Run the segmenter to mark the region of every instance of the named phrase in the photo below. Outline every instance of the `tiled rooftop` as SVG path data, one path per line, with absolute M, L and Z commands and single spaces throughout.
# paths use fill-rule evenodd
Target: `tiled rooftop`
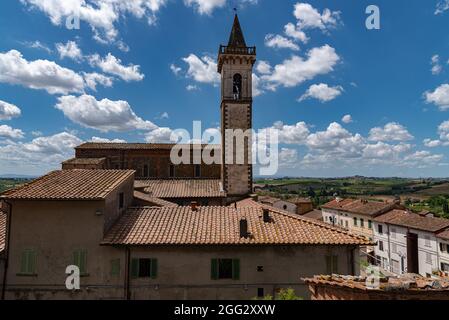
M 194 212 L 191 207 L 163 208 L 138 208 L 130 209 L 112 228 L 104 238 L 103 244 L 112 245 L 245 245 L 368 245 L 372 243 L 363 238 L 332 227 L 323 223 L 276 210 L 269 210 L 273 222 L 267 223 L 263 222 L 263 206 L 257 204 L 251 207 L 242 207 L 237 209 L 233 207 L 200 207 Z M 241 218 L 246 218 L 248 222 L 248 230 L 251 235 L 247 238 L 240 238 L 239 227 Z
M 165 144 L 143 143 L 98 143 L 88 142 L 76 147 L 75 149 L 102 149 L 109 150 L 113 149 L 130 150 L 171 150 L 176 144 L 171 143 Z M 219 145 L 210 145 L 212 146 L 219 147 Z M 202 147 L 208 146 L 205 143 Z
M 437 234 L 437 237 L 442 239 L 445 240 L 449 240 L 449 229 L 445 230 Z
M 105 158 L 72 158 L 61 163 L 66 164 L 70 164 L 89 165 L 96 165 L 101 164 L 107 159 Z
M 365 290 L 374 291 L 382 291 L 389 292 L 397 290 L 402 291 L 412 290 L 413 291 L 422 290 L 449 291 L 449 278 L 445 277 L 440 277 L 437 279 L 427 278 L 413 274 L 405 274 L 401 276 L 397 277 L 380 278 L 379 288 L 375 289 L 367 288 L 367 282 L 365 277 L 344 276 L 338 275 L 321 275 L 303 279 L 306 284 L 310 284 L 332 286 L 367 291 Z
M 135 182 L 135 187 L 141 189 L 152 197 L 165 199 L 184 198 L 219 198 L 227 196 L 222 187 L 221 180 L 215 179 L 174 179 L 172 180 L 140 180 Z
M 427 216 L 423 216 L 403 210 L 392 210 L 373 219 L 378 222 L 411 228 L 413 229 L 431 232 L 437 232 L 443 229 L 449 228 L 449 219 L 439 218 Z
M 342 211 L 350 213 L 365 215 L 374 217 L 393 208 L 398 205 L 394 203 L 389 203 L 372 201 L 368 201 L 357 199 L 343 199 L 339 200 L 335 199 L 330 202 L 322 206 L 323 209 L 329 209 Z
M 5 213 L 2 211 L 0 211 L 0 255 L 1 255 L 5 248 L 6 238 L 6 213 Z
M 308 203 L 306 204 L 312 203 L 312 200 L 308 198 L 300 198 L 296 197 L 298 198 L 291 198 L 287 200 L 288 202 L 296 204 L 299 203 Z
M 18 188 L 7 191 L 0 196 L 0 198 L 11 199 L 36 200 L 99 200 L 103 199 L 117 186 L 134 175 L 134 170 L 59 170 L 50 173 Z
M 143 192 L 138 191 L 134 191 L 134 198 L 135 198 L 148 203 L 148 206 L 165 207 L 177 207 L 178 205 L 174 203 L 158 198 L 152 197 L 147 194 Z

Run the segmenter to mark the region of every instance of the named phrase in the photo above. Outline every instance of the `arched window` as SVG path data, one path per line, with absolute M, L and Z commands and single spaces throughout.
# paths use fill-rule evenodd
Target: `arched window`
M 242 76 L 239 74 L 235 74 L 233 78 L 233 92 L 234 98 L 235 100 L 239 100 L 241 98 L 242 84 Z

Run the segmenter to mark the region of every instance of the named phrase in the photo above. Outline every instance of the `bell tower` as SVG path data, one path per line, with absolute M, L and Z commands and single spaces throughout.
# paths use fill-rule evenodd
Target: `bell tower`
M 252 144 L 252 136 L 250 132 L 252 128 L 252 73 L 254 64 L 256 60 L 256 47 L 248 47 L 245 41 L 237 14 L 236 14 L 227 47 L 222 44 L 219 49 L 218 60 L 218 71 L 221 75 L 221 121 L 222 143 L 222 164 L 221 175 L 224 188 L 231 202 L 247 196 L 252 193 L 252 181 L 253 175 L 251 154 Z

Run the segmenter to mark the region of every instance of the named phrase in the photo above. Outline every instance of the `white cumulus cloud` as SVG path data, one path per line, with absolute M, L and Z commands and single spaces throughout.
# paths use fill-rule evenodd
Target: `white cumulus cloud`
M 58 102 L 55 107 L 63 112 L 65 116 L 74 122 L 84 127 L 98 130 L 103 132 L 114 131 L 145 130 L 153 130 L 158 127 L 150 121 L 146 121 L 136 115 L 132 109 L 128 102 L 122 100 L 114 101 L 108 99 L 96 100 L 95 97 L 88 95 L 83 95 L 78 97 L 72 96 L 63 96 L 58 98 Z
M 342 94 L 343 90 L 344 89 L 340 86 L 330 87 L 326 84 L 322 83 L 318 84 L 315 84 L 310 86 L 308 89 L 299 99 L 300 102 L 307 99 L 312 98 L 316 99 L 323 103 L 326 102 L 333 100 Z
M 376 127 L 371 129 L 369 135 L 369 141 L 406 141 L 413 140 L 414 138 L 403 125 L 395 122 L 387 123 L 384 127 Z
M 19 117 L 21 115 L 21 111 L 20 108 L 13 104 L 0 100 L 0 120 L 10 120 L 13 118 Z
M 109 52 L 106 57 L 102 58 L 97 54 L 93 55 L 89 58 L 91 65 L 99 67 L 103 72 L 120 77 L 122 79 L 127 82 L 134 81 L 140 81 L 144 79 L 144 75 L 140 71 L 140 66 L 136 65 L 130 64 L 126 66 L 122 64 L 122 61 L 114 56 Z

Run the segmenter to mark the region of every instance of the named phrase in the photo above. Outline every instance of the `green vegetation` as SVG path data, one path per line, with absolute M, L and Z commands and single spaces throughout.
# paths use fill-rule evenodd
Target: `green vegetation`
M 254 298 L 254 300 L 302 300 L 304 299 L 296 295 L 295 290 L 291 288 L 287 288 L 289 289 L 281 289 L 276 295 L 275 299 L 273 299 L 273 296 L 269 295 L 264 296 L 266 297 L 260 298 Z
M 9 189 L 15 188 L 26 183 L 30 181 L 29 179 L 23 179 L 19 178 L 15 179 L 5 178 L 0 178 L 0 193 L 1 193 Z
M 356 177 L 320 179 L 318 178 L 296 178 L 262 179 L 256 180 L 255 183 L 265 187 L 257 193 L 264 195 L 268 195 L 284 199 L 295 197 L 310 197 L 314 203 L 316 208 L 329 201 L 336 195 L 343 197 L 364 198 L 370 200 L 386 201 L 400 200 L 410 209 L 417 212 L 425 210 L 432 212 L 440 216 L 449 218 L 449 179 L 416 179 L 394 178 L 372 178 L 357 176 Z

